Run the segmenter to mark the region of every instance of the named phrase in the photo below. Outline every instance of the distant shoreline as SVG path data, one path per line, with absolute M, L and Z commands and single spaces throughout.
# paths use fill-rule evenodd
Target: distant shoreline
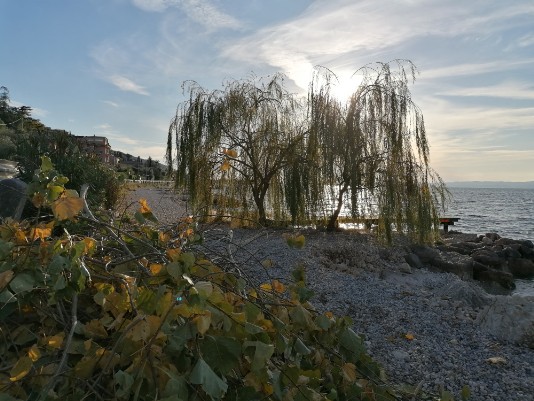
M 468 188 L 501 189 L 534 189 L 534 181 L 517 182 L 501 181 L 456 181 L 452 182 L 446 182 L 447 187 L 454 188 Z

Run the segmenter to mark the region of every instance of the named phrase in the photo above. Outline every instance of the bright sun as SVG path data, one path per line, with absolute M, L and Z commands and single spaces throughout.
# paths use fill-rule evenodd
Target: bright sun
M 346 103 L 361 83 L 363 78 L 361 75 L 346 76 L 344 75 L 338 75 L 338 80 L 332 80 L 332 84 L 331 91 L 332 95 L 338 99 L 341 103 Z

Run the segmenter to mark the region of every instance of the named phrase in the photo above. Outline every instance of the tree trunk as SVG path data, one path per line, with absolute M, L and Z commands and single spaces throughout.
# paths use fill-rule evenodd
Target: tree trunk
M 348 184 L 345 184 L 340 190 L 338 195 L 336 208 L 333 213 L 330 217 L 326 228 L 328 232 L 329 231 L 335 231 L 337 228 L 337 220 L 339 216 L 341 209 L 343 205 L 343 198 L 348 189 Z

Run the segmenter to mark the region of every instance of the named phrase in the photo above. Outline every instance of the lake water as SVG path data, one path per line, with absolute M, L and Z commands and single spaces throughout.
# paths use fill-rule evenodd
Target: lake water
M 449 188 L 453 198 L 444 215 L 448 217 L 457 217 L 461 219 L 453 226 L 448 229 L 469 233 L 482 234 L 494 232 L 503 237 L 515 239 L 526 239 L 534 241 L 534 189 L 513 189 L 493 188 L 489 189 L 479 188 Z M 526 295 L 534 295 L 534 280 L 516 280 L 517 289 L 515 293 Z

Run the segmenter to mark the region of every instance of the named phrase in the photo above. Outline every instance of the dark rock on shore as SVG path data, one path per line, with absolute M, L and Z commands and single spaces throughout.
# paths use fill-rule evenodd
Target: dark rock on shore
M 514 278 L 528 279 L 534 277 L 534 245 L 532 241 L 503 238 L 496 233 L 489 233 L 479 236 L 451 231 L 443 236 L 443 241 L 435 247 L 416 245 L 412 246 L 405 258 L 410 265 L 415 268 L 427 267 L 441 271 L 453 273 L 464 279 L 473 279 L 479 281 L 485 289 L 493 293 L 506 294 L 515 288 Z

